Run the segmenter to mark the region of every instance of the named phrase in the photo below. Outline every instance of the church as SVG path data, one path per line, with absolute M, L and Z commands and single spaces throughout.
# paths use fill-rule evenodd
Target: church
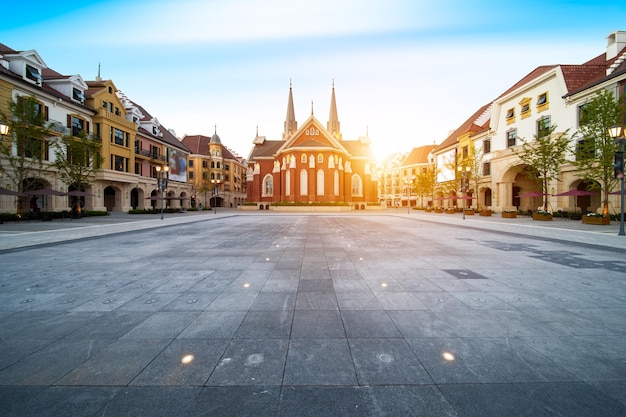
M 274 203 L 301 205 L 306 204 L 347 204 L 356 209 L 364 209 L 369 205 L 378 205 L 378 190 L 376 165 L 367 135 L 356 140 L 343 140 L 341 132 L 336 103 L 334 81 L 331 94 L 329 119 L 325 127 L 312 112 L 308 119 L 299 128 L 295 116 L 292 87 L 290 83 L 286 117 L 282 140 L 269 140 L 257 134 L 253 142 L 253 147 L 247 161 L 247 203 L 256 203 L 261 209 L 268 208 Z

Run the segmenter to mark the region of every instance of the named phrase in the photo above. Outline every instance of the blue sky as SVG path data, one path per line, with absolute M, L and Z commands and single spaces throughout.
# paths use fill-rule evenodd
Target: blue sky
M 281 139 L 291 79 L 297 120 L 301 125 L 312 112 L 324 124 L 328 121 L 331 87 L 334 79 L 340 123 L 344 139 L 351 140 L 368 133 L 378 157 L 441 141 L 482 105 L 488 103 L 537 66 L 551 64 L 579 64 L 606 51 L 606 35 L 616 30 L 626 30 L 626 1 L 528 1 L 524 2 L 387 0 L 267 0 L 83 1 L 12 2 L 3 6 L 5 18 L 0 28 L 0 42 L 16 50 L 37 50 L 48 66 L 65 75 L 79 74 L 86 80 L 94 79 L 101 64 L 101 77 L 113 80 L 116 86 L 180 136 L 187 134 L 212 135 L 216 126 L 223 143 L 246 158 L 257 130 L 269 139 Z

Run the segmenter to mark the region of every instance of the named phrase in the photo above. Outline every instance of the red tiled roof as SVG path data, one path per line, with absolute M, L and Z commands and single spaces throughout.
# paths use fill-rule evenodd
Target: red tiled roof
M 403 163 L 403 165 L 408 165 L 423 164 L 428 163 L 428 157 L 429 153 L 435 149 L 437 145 L 427 145 L 421 147 L 413 148 Z
M 483 115 L 492 103 L 490 102 L 480 108 L 471 116 L 458 128 L 449 135 L 440 145 L 436 146 L 435 151 L 437 151 L 445 149 L 456 144 L 459 137 L 469 132 L 476 133 L 480 132 L 484 130 L 484 124 L 480 126 L 475 124 L 479 116 Z

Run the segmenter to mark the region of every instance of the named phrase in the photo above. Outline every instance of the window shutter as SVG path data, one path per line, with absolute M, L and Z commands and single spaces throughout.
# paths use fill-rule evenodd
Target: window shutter
M 44 110 L 45 120 L 48 121 L 49 119 L 49 108 L 48 106 L 44 106 Z
M 88 135 L 90 131 L 90 125 L 89 121 L 86 121 L 85 124 L 85 131 Z
M 72 116 L 68 114 L 67 117 L 67 127 L 71 128 L 72 126 Z

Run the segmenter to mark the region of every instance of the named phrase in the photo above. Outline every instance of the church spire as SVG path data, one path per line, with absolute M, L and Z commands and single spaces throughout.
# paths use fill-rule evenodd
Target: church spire
M 332 90 L 330 110 L 329 120 L 327 124 L 327 128 L 330 133 L 334 135 L 337 139 L 341 139 L 340 124 L 338 117 L 335 94 L 334 80 L 333 78 L 332 85 Z
M 292 88 L 292 83 L 290 78 L 290 85 L 289 92 L 288 105 L 286 119 L 284 125 L 283 140 L 292 135 L 297 129 L 297 122 L 295 118 L 295 114 L 293 101 Z

